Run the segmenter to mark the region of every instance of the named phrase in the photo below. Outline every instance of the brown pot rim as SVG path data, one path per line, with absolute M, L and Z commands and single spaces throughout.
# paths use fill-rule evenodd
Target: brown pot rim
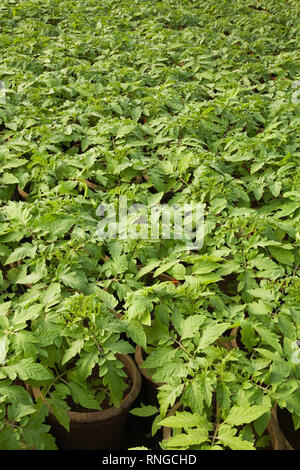
M 182 406 L 182 404 L 179 400 L 178 402 L 176 402 L 167 414 L 166 418 L 167 417 L 173 416 L 178 409 Z M 162 432 L 163 430 L 163 440 L 166 441 L 171 437 L 172 428 L 164 426 L 163 426 Z
M 17 188 L 19 195 L 25 199 L 29 196 L 29 193 L 25 192 L 20 186 L 19 184 L 17 187 Z
M 236 349 L 238 348 L 238 344 L 237 343 L 236 338 L 239 328 L 240 327 L 236 327 L 231 330 L 230 335 L 234 337 L 230 340 L 230 344 L 231 348 Z
M 126 354 L 118 354 L 118 359 L 123 362 L 128 375 L 132 381 L 132 386 L 130 391 L 123 400 L 120 407 L 111 407 L 107 409 L 99 411 L 82 412 L 68 411 L 67 412 L 72 422 L 86 422 L 105 421 L 117 416 L 127 411 L 138 396 L 141 388 L 141 375 L 132 358 Z M 42 398 L 45 402 L 42 392 L 37 388 L 32 387 L 32 392 L 35 398 Z M 50 406 L 46 403 L 49 408 L 51 414 L 53 414 Z
M 159 382 L 155 382 L 152 377 L 153 376 L 149 374 L 148 369 L 144 368 L 143 365 L 144 361 L 142 353 L 142 348 L 140 345 L 136 345 L 135 352 L 135 361 L 142 375 L 154 385 L 157 387 L 164 385 L 164 383 Z
M 293 448 L 285 437 L 280 427 L 278 420 L 277 413 L 278 405 L 279 404 L 275 403 L 272 408 L 271 411 L 271 417 L 267 426 L 268 432 L 271 437 L 272 443 L 274 450 L 294 450 L 294 448 Z

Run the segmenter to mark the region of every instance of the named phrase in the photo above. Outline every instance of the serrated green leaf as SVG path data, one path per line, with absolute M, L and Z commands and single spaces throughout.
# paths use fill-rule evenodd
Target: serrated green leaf
M 79 384 L 72 382 L 68 382 L 68 387 L 70 388 L 73 400 L 84 408 L 88 409 L 99 410 L 100 410 L 100 406 L 98 402 L 95 398 L 91 391 L 83 387 Z
M 270 407 L 269 406 L 257 405 L 245 404 L 240 406 L 234 405 L 231 409 L 225 421 L 227 423 L 233 426 L 237 426 L 255 421 L 258 418 L 265 413 L 269 411 Z
M 81 350 L 84 344 L 84 340 L 83 339 L 74 340 L 70 348 L 66 351 L 65 352 L 62 358 L 62 366 L 75 356 L 80 353 Z
M 197 349 L 204 349 L 216 341 L 224 332 L 230 328 L 231 324 L 226 322 L 225 322 L 221 324 L 214 323 L 216 324 L 214 324 L 208 325 L 203 331 Z

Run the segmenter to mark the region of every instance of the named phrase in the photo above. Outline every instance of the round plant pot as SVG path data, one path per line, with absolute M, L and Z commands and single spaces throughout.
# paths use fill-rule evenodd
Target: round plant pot
M 143 388 L 142 390 L 145 396 L 147 403 L 154 406 L 158 406 L 158 401 L 157 399 L 158 387 L 164 384 L 158 382 L 158 383 L 154 381 L 146 368 L 143 368 L 143 362 L 144 362 L 142 346 L 136 345 L 135 354 L 135 361 L 143 378 Z
M 70 432 L 66 431 L 60 424 L 50 409 L 48 421 L 51 426 L 51 432 L 56 439 L 57 446 L 61 450 L 115 450 L 119 449 L 122 443 L 128 412 L 133 403 L 139 394 L 141 387 L 141 376 L 133 360 L 127 355 L 118 355 L 118 358 L 123 362 L 125 370 L 131 380 L 132 384 L 130 391 L 123 400 L 119 408 L 113 407 L 100 411 L 79 412 L 67 411 L 70 418 Z M 33 388 L 32 391 L 35 398 L 44 398 L 39 389 Z

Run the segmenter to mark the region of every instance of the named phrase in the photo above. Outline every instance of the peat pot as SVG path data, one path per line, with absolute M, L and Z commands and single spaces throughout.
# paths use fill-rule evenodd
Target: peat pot
M 119 408 L 113 407 L 99 411 L 78 412 L 72 411 L 67 411 L 70 418 L 70 432 L 66 431 L 59 423 L 50 408 L 48 422 L 51 426 L 51 432 L 56 439 L 57 446 L 61 450 L 116 450 L 120 448 L 124 435 L 128 411 L 139 394 L 141 387 L 141 376 L 133 360 L 127 355 L 118 355 L 118 357 L 123 363 L 127 374 L 132 382 L 130 391 L 123 400 Z M 44 397 L 39 389 L 33 388 L 32 392 L 35 398 Z

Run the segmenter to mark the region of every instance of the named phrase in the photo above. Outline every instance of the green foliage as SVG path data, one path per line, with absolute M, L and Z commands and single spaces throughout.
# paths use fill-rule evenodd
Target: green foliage
M 69 418 L 65 412 L 70 408 L 70 400 L 81 407 L 90 410 L 101 410 L 101 404 L 107 399 L 109 406 L 119 407 L 122 401 L 128 385 L 124 379 L 128 377 L 117 354 L 126 354 L 134 352 L 134 348 L 126 341 L 120 338 L 120 334 L 124 332 L 126 327 L 126 322 L 117 318 L 93 295 L 75 294 L 61 302 L 57 308 L 52 310 L 58 313 L 53 322 L 49 321 L 43 325 L 37 320 L 35 332 L 38 339 L 41 334 L 43 339 L 43 326 L 47 327 L 49 333 L 52 327 L 55 333 L 59 327 L 59 336 L 56 340 L 55 346 L 51 343 L 46 344 L 38 359 L 47 365 L 53 375 L 49 377 L 34 378 L 33 385 L 39 385 L 46 401 L 53 411 L 59 421 L 65 428 L 69 430 Z
M 0 384 L 0 449 L 9 450 L 34 449 L 39 450 L 56 450 L 56 445 L 54 439 L 49 432 L 50 426 L 44 424 L 45 416 L 48 416 L 48 407 L 40 403 L 34 404 L 28 392 L 20 385 L 14 385 L 10 380 L 2 380 Z

